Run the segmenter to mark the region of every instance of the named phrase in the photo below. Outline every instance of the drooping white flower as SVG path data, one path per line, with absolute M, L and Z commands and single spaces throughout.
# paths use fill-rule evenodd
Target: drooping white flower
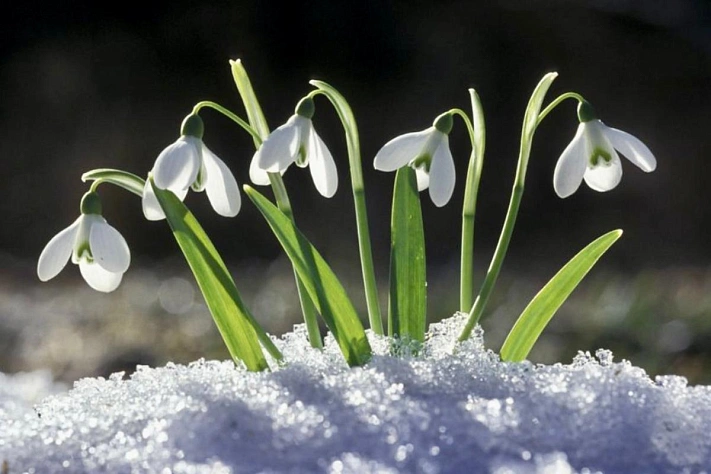
M 157 188 L 170 190 L 182 201 L 190 188 L 198 192 L 205 191 L 214 210 L 219 214 L 226 217 L 233 217 L 239 212 L 241 205 L 241 198 L 238 185 L 233 175 L 225 163 L 209 150 L 202 140 L 203 132 L 203 123 L 198 115 L 192 114 L 185 118 L 181 128 L 181 137 L 162 151 L 158 157 L 151 172 Z M 142 204 L 145 217 L 150 220 L 160 220 L 166 218 L 148 180 L 144 188 Z
M 429 188 L 430 199 L 438 207 L 442 207 L 450 200 L 455 186 L 455 168 L 453 158 L 449 148 L 448 135 L 452 128 L 453 122 L 451 114 L 445 113 L 437 118 L 432 126 L 422 131 L 404 134 L 391 140 L 382 147 L 375 156 L 374 163 L 375 169 L 383 171 L 394 171 L 406 165 L 413 167 L 416 171 L 418 190 L 422 191 Z
M 38 261 L 37 273 L 40 281 L 46 281 L 56 276 L 66 265 L 70 257 L 73 263 L 79 265 L 82 276 L 93 289 L 103 292 L 111 292 L 118 287 L 130 263 L 130 252 L 125 240 L 117 230 L 108 224 L 101 214 L 101 204 L 96 192 L 88 192 L 81 201 L 81 216 L 65 229 L 52 238 L 42 251 Z
M 607 126 L 594 116 L 591 106 L 586 102 L 580 102 L 578 109 L 580 123 L 573 139 L 560 156 L 554 172 L 554 189 L 561 198 L 569 197 L 578 189 L 583 179 L 591 189 L 602 192 L 609 191 L 618 185 L 622 176 L 622 168 L 618 151 L 639 168 L 646 172 L 654 171 L 656 167 L 656 159 L 648 147 L 638 139 L 628 133 Z
M 293 163 L 300 167 L 309 167 L 314 184 L 321 195 L 328 198 L 334 195 L 338 186 L 338 175 L 334 160 L 330 152 L 315 130 L 311 119 L 314 112 L 314 104 L 311 98 L 306 97 L 299 102 L 294 113 L 285 124 L 274 130 L 261 145 L 254 156 L 250 168 L 250 177 L 255 184 L 261 185 L 270 184 L 264 172 L 275 173 L 284 173 L 289 166 Z

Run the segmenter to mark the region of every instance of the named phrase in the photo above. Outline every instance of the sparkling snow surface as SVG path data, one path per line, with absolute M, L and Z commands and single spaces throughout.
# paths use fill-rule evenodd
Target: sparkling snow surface
M 0 472 L 143 473 L 312 473 L 567 473 L 669 473 L 711 471 L 711 386 L 688 387 L 683 377 L 659 377 L 653 382 L 642 370 L 624 362 L 613 362 L 610 351 L 598 351 L 595 357 L 581 353 L 570 365 L 538 366 L 529 363 L 501 364 L 497 355 L 483 348 L 481 331 L 455 349 L 454 341 L 465 319 L 460 315 L 431 327 L 426 344 L 418 356 L 408 355 L 409 346 L 390 349 L 385 339 L 370 336 L 376 354 L 366 367 L 349 369 L 331 338 L 324 353 L 309 348 L 302 326 L 278 341 L 289 363 L 269 373 L 249 373 L 230 362 L 198 361 L 188 366 L 170 365 L 159 369 L 141 368 L 126 381 L 119 373 L 107 379 L 82 379 L 68 392 L 60 394 L 46 373 L 0 377 L 0 465 Z M 391 350 L 401 353 L 398 358 L 386 355 Z

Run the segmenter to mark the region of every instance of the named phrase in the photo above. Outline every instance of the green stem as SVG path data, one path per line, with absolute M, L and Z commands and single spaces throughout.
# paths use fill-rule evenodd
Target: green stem
M 581 102 L 585 100 L 580 94 L 573 92 L 569 92 L 562 94 L 552 101 L 538 116 L 537 125 L 541 123 L 544 118 L 555 108 L 561 103 L 565 100 L 570 99 L 575 99 Z
M 462 212 L 462 220 L 460 274 L 460 311 L 464 312 L 470 310 L 473 303 L 473 263 L 474 229 L 477 198 L 483 163 L 485 147 L 485 125 L 483 111 L 478 95 L 474 89 L 469 89 L 474 122 L 473 125 L 467 115 L 459 109 L 453 109 L 452 112 L 458 114 L 463 120 L 467 127 L 471 142 L 472 150 L 469 161 Z
M 249 119 L 251 133 L 254 140 L 255 148 L 258 149 L 262 142 L 269 136 L 270 130 L 246 71 L 240 60 L 230 61 L 232 73 Z M 294 267 L 294 276 L 303 316 L 309 337 L 309 342 L 313 348 L 322 348 L 323 344 L 318 324 L 316 309 Z M 279 173 L 268 173 L 270 182 L 279 210 L 295 222 L 289 198 L 282 178 Z
M 142 198 L 145 180 L 132 173 L 120 170 L 105 168 L 88 171 L 81 176 L 82 182 L 93 181 L 89 191 L 95 192 L 99 185 L 107 182 L 122 188 Z
M 213 109 L 219 112 L 236 123 L 251 135 L 255 141 L 259 141 L 261 144 L 262 139 L 255 129 L 244 120 L 228 109 L 212 101 L 201 101 L 194 106 L 192 113 L 197 115 L 201 108 L 208 107 Z
M 354 204 L 363 281 L 370 326 L 374 333 L 382 335 L 383 329 L 382 318 L 378 298 L 377 284 L 375 276 L 365 197 L 358 130 L 352 111 L 346 100 L 338 91 L 328 84 L 321 81 L 313 80 L 309 83 L 318 89 L 307 95 L 312 98 L 318 95 L 323 95 L 331 102 L 341 121 L 345 131 Z
M 523 194 L 526 174 L 534 133 L 540 121 L 539 116 L 541 105 L 547 91 L 557 74 L 549 73 L 539 82 L 530 99 L 525 113 L 522 128 L 518 163 L 510 200 L 507 212 L 499 240 L 483 283 L 478 295 L 469 313 L 469 318 L 462 332 L 459 337 L 459 341 L 464 341 L 469 337 L 474 327 L 481 317 L 496 282 L 509 246 Z M 558 103 L 565 99 L 560 99 Z

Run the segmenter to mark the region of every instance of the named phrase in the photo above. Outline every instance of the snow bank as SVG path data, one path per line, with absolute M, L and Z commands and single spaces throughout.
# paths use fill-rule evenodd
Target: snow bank
M 644 371 L 625 362 L 614 363 L 610 351 L 598 351 L 595 357 L 582 353 L 569 365 L 537 366 L 529 363 L 505 364 L 483 346 L 480 329 L 468 343 L 453 345 L 465 317 L 459 315 L 431 328 L 428 340 L 419 356 L 407 355 L 408 345 L 396 349 L 402 357 L 390 357 L 385 339 L 370 337 L 377 354 L 365 368 L 346 368 L 332 339 L 323 353 L 309 348 L 301 326 L 278 342 L 289 363 L 269 373 L 248 373 L 230 362 L 198 361 L 187 366 L 169 364 L 161 368 L 141 368 L 126 381 L 119 373 L 107 379 L 82 379 L 69 392 L 48 396 L 33 408 L 13 377 L 0 378 L 0 461 L 6 460 L 10 473 L 30 472 L 193 473 L 279 472 L 388 473 L 403 472 L 436 473 L 559 473 L 702 472 L 711 468 L 711 386 L 688 387 L 683 377 L 659 377 L 653 382 Z M 45 385 L 46 394 L 55 389 L 42 375 Z

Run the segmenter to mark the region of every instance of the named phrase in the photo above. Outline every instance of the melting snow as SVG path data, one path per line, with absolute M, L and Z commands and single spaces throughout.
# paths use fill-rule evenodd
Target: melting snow
M 303 326 L 278 341 L 288 363 L 268 373 L 249 373 L 230 362 L 198 361 L 187 366 L 170 364 L 161 368 L 140 367 L 127 381 L 120 373 L 105 379 L 82 379 L 64 394 L 45 372 L 0 377 L 0 458 L 9 473 L 100 472 L 123 473 L 379 473 L 554 473 L 711 472 L 711 386 L 689 387 L 682 377 L 666 376 L 651 380 L 644 371 L 625 362 L 614 362 L 610 351 L 598 351 L 595 357 L 580 353 L 570 365 L 537 366 L 530 363 L 509 364 L 500 362 L 497 355 L 483 348 L 481 329 L 465 344 L 453 344 L 465 317 L 460 315 L 433 326 L 419 355 L 411 355 L 402 344 L 397 350 L 401 357 L 390 357 L 387 340 L 370 335 L 376 355 L 366 367 L 350 369 L 345 365 L 332 338 L 323 352 L 309 348 Z

